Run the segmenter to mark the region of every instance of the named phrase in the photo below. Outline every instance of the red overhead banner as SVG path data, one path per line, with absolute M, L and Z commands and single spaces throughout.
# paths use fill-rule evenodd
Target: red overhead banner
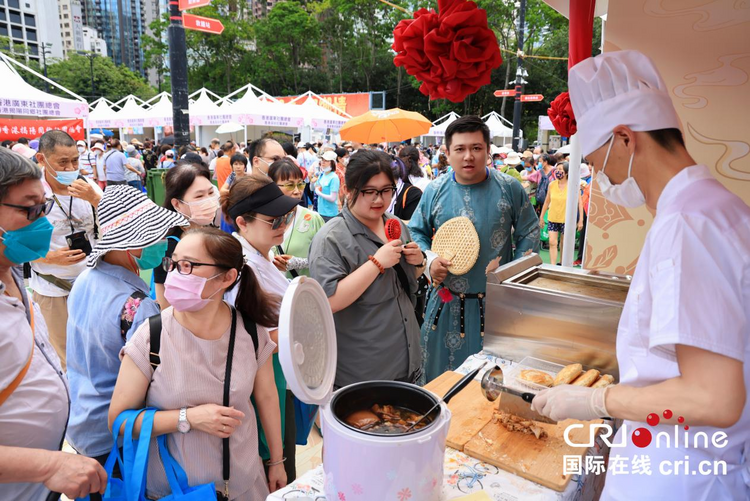
M 22 137 L 33 139 L 37 138 L 49 130 L 61 130 L 66 132 L 72 136 L 74 140 L 85 140 L 85 130 L 82 119 L 58 120 L 33 120 L 0 118 L 0 141 L 9 140 L 16 140 Z

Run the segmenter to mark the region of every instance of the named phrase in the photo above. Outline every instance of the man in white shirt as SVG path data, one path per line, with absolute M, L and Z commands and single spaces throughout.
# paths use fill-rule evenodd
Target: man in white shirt
M 104 158 L 104 152 L 105 148 L 103 140 L 97 138 L 90 150 L 95 156 L 95 169 L 93 178 L 101 189 L 104 190 L 106 186 L 106 168 Z
M 49 252 L 46 257 L 31 262 L 32 273 L 30 284 L 35 302 L 39 304 L 49 329 L 50 340 L 60 359 L 63 369 L 66 363 L 66 351 L 67 297 L 74 281 L 86 268 L 85 259 L 95 241 L 95 209 L 102 195 L 101 189 L 91 180 L 81 178 L 79 167 L 79 154 L 74 140 L 65 131 L 53 130 L 45 133 L 39 140 L 38 164 L 45 170 L 42 182 L 47 198 L 53 200 L 54 204 L 46 219 L 54 226 Z
M 77 143 L 77 149 L 79 153 L 79 163 L 81 175 L 92 180 L 96 166 L 96 153 L 88 149 L 85 141 L 79 140 Z
M 577 121 L 582 153 L 596 172 L 597 183 L 606 200 L 625 207 L 646 205 L 657 213 L 643 247 L 619 323 L 616 346 L 621 384 L 600 388 L 563 385 L 538 393 L 531 407 L 556 420 L 569 418 L 587 420 L 608 416 L 624 420 L 612 449 L 602 500 L 648 499 L 733 500 L 750 498 L 750 324 L 750 208 L 715 179 L 706 165 L 697 165 L 685 147 L 678 118 L 666 86 L 650 59 L 637 51 L 610 52 L 579 62 L 569 73 L 570 98 Z M 613 463 L 635 469 L 635 461 L 645 456 L 650 462 L 649 474 L 623 474 Z

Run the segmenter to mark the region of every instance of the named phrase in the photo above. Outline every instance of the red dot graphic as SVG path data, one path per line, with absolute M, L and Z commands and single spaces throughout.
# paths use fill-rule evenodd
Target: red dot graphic
M 684 422 L 684 418 L 685 417 L 679 416 L 677 420 L 678 420 L 678 423 L 682 423 Z
M 652 413 L 647 416 L 647 420 L 648 425 L 653 426 L 655 426 L 659 424 L 660 420 L 659 416 L 655 413 Z
M 668 409 L 663 412 L 664 419 L 670 419 L 673 415 L 672 411 Z
M 689 430 L 689 426 L 687 425 L 685 426 L 684 427 L 684 428 L 686 431 Z
M 640 448 L 644 448 L 648 446 L 651 442 L 652 436 L 649 430 L 645 428 L 638 428 L 633 432 L 632 437 L 633 444 Z

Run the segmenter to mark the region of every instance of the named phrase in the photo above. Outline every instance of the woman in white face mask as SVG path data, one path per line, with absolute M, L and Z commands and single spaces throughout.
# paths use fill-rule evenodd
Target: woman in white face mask
M 210 172 L 204 166 L 183 161 L 179 161 L 177 165 L 168 171 L 165 177 L 165 188 L 166 192 L 164 208 L 183 214 L 190 222 L 190 228 L 202 227 L 214 224 L 219 206 L 219 192 L 210 180 Z M 171 305 L 164 295 L 164 283 L 166 279 L 166 273 L 160 266 L 154 269 L 154 280 L 157 300 L 162 310 Z M 183 228 L 175 228 L 169 235 L 166 257 L 170 257 L 183 233 Z

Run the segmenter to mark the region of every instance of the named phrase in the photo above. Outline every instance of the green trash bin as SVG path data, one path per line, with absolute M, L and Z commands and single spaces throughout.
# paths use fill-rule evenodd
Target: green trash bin
M 148 197 L 155 203 L 160 206 L 163 205 L 165 198 L 165 193 L 164 178 L 168 170 L 169 169 L 153 169 L 148 171 L 146 185 Z

